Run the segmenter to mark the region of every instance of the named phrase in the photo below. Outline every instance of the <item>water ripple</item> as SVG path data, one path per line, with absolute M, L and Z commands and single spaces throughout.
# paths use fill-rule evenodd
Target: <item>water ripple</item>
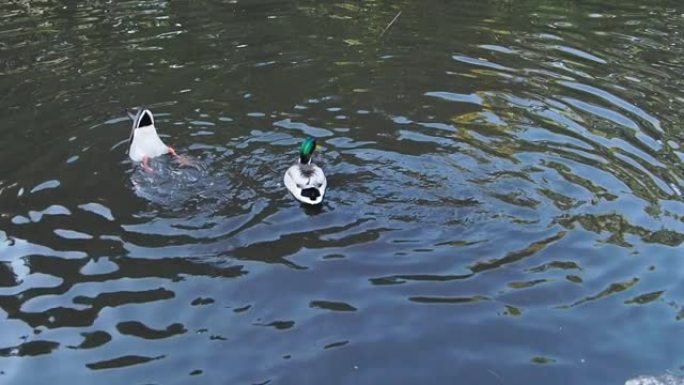
M 552 2 L 467 1 L 462 4 L 363 1 L 359 2 L 207 1 L 196 4 L 162 1 L 97 2 L 8 2 L 0 5 L 0 105 L 6 113 L 0 127 L 0 308 L 2 324 L 0 379 L 29 384 L 69 379 L 87 383 L 165 383 L 190 381 L 245 383 L 322 383 L 334 378 L 353 383 L 415 383 L 429 377 L 446 383 L 456 375 L 472 383 L 619 383 L 642 372 L 679 371 L 682 350 L 676 343 L 684 307 L 679 297 L 684 237 L 682 147 L 682 8 L 675 4 L 583 2 L 566 6 Z M 164 140 L 201 167 L 184 169 L 165 157 L 154 160 L 151 174 L 126 159 L 125 148 L 130 125 L 122 109 L 140 105 L 151 107 Z M 282 187 L 282 173 L 297 160 L 297 146 L 305 135 L 317 137 L 315 161 L 325 169 L 330 187 L 323 207 L 312 209 L 298 205 Z

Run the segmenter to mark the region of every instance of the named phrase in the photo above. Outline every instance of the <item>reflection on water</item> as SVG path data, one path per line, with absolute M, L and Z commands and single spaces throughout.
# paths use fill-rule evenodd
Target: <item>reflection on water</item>
M 281 383 L 415 383 L 426 378 L 484 384 L 575 383 L 590 384 L 620 383 L 641 373 L 680 373 L 684 351 L 677 342 L 683 317 L 681 245 L 684 240 L 682 97 L 684 7 L 677 2 L 519 1 L 414 2 L 206 1 L 43 2 L 14 1 L 0 4 L 0 105 L 5 116 L 0 122 L 0 326 L 0 382 L 30 384 L 71 381 L 90 383 Z M 154 161 L 155 173 L 145 173 L 127 159 L 124 146 L 130 128 L 122 108 L 144 104 L 153 110 L 164 139 L 203 166 L 197 169 L 181 167 L 164 158 Z M 281 176 L 297 156 L 297 145 L 305 135 L 318 138 L 317 162 L 327 171 L 329 189 L 324 206 L 314 210 L 302 207 L 285 192 Z M 383 33 L 398 11 L 401 16 Z

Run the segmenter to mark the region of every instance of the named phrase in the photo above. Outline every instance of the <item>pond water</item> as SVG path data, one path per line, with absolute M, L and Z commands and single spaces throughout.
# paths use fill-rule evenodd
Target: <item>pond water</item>
M 273 0 L 133 1 L 6 1 L 0 4 L 0 358 L 0 383 L 29 385 L 50 383 L 147 384 L 414 384 L 424 382 L 484 384 L 619 384 L 638 374 L 681 373 L 684 362 L 684 205 L 683 132 L 684 5 L 678 1 L 479 0 L 375 1 L 322 2 Z M 149 106 L 165 141 L 202 164 L 200 171 L 180 168 L 160 158 L 152 175 L 143 172 L 125 156 L 130 124 L 123 108 Z M 322 208 L 303 208 L 285 190 L 281 176 L 296 159 L 298 144 L 308 135 L 318 139 L 315 161 L 327 172 L 329 188 Z

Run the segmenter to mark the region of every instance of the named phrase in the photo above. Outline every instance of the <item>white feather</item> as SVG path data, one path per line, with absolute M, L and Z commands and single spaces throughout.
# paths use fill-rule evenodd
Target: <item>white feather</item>
M 152 158 L 163 155 L 169 152 L 169 148 L 163 142 L 158 135 L 154 124 L 134 129 L 133 136 L 129 151 L 129 155 L 132 160 L 136 162 L 142 161 L 145 156 Z
M 290 167 L 284 175 L 284 183 L 289 192 L 298 200 L 303 203 L 314 205 L 321 203 L 323 199 L 327 185 L 327 181 L 322 169 L 315 165 L 311 164 L 307 165 L 301 164 L 297 164 Z M 312 188 L 318 190 L 318 195 L 315 199 L 302 195 L 302 191 Z

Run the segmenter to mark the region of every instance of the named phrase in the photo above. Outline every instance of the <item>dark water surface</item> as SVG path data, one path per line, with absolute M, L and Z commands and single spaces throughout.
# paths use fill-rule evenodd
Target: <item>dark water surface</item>
M 684 362 L 684 205 L 683 132 L 684 106 L 684 4 L 678 1 L 440 1 L 97 1 L 46 0 L 0 2 L 0 384 L 36 384 L 620 384 L 637 373 L 681 373 Z M 142 173 L 124 155 L 130 125 L 122 108 L 149 105 L 167 142 L 203 163 L 204 170 L 177 169 L 161 160 L 155 177 Z M 320 211 L 302 208 L 283 190 L 282 175 L 296 157 L 296 146 L 307 134 L 317 138 L 330 189 Z M 384 28 L 400 10 L 400 18 L 383 34 Z

